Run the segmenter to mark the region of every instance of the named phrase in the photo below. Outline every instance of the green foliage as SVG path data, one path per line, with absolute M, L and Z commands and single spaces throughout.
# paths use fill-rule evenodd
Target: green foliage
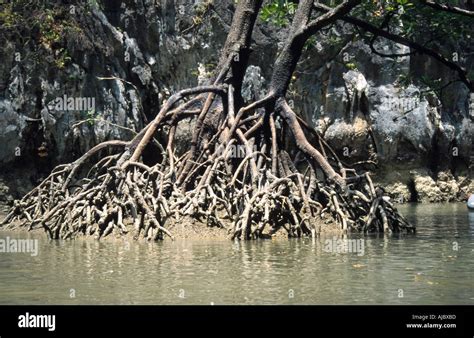
M 289 25 L 290 19 L 294 14 L 298 5 L 288 0 L 272 0 L 265 5 L 264 5 L 260 13 L 260 18 L 265 22 L 270 23 L 279 27 L 283 27 Z
M 6 4 L 0 12 L 0 26 L 5 29 L 10 29 L 14 27 L 19 23 L 20 19 L 19 15 L 12 10 L 12 5 L 10 4 Z
M 215 62 L 209 62 L 204 65 L 205 69 L 205 71 L 209 73 L 215 70 L 215 69 L 217 65 L 217 63 Z
M 408 87 L 413 81 L 412 77 L 408 74 L 405 74 L 403 73 L 398 76 L 398 84 L 404 88 Z
M 75 16 L 70 13 L 70 6 L 66 6 L 53 2 L 49 2 L 22 0 L 16 0 L 4 5 L 0 9 L 0 24 L 3 38 L 12 40 L 21 36 L 29 39 L 34 38 L 40 47 L 37 51 L 38 55 L 43 55 L 37 58 L 33 55 L 28 56 L 32 60 L 44 60 L 44 50 L 53 56 L 53 63 L 57 68 L 62 69 L 71 61 L 71 57 L 68 52 L 66 47 L 68 41 L 75 39 L 83 34 L 83 30 L 77 22 Z M 96 0 L 90 0 L 84 6 L 83 10 L 92 3 L 98 4 Z
M 201 17 L 205 15 L 212 7 L 214 0 L 206 0 L 202 2 L 200 2 L 198 3 L 195 8 L 195 12 L 197 16 Z
M 462 56 L 461 51 L 466 49 L 471 41 L 474 30 L 474 23 L 472 19 L 466 16 L 458 15 L 444 11 L 438 10 L 422 4 L 420 1 L 410 0 L 387 0 L 383 1 L 375 0 L 370 1 L 365 1 L 350 14 L 357 17 L 383 29 L 390 31 L 435 51 L 439 53 L 445 58 L 456 63 L 461 62 Z M 360 31 L 362 38 L 369 44 L 373 36 L 372 33 L 368 33 Z M 460 0 L 448 0 L 441 3 L 454 6 L 461 6 Z M 421 80 L 426 84 L 432 86 L 439 86 L 439 84 Z M 453 58 L 453 53 L 459 54 L 459 60 Z M 386 26 L 382 27 L 383 22 Z M 474 73 L 468 76 L 472 77 Z
M 306 41 L 304 49 L 304 52 L 306 52 L 315 48 L 316 46 L 317 41 L 315 36 L 312 36 Z
M 420 40 L 428 38 L 434 42 L 446 41 L 448 39 L 454 41 L 467 38 L 472 32 L 472 19 L 460 15 L 453 16 L 453 14 L 443 11 L 435 10 L 426 6 L 417 5 L 412 7 L 401 16 L 401 20 L 403 24 L 405 36 Z
M 61 26 L 56 24 L 55 15 L 54 11 L 51 9 L 46 9 L 40 16 L 39 24 L 41 36 L 39 41 L 44 44 L 48 47 L 52 47 L 55 43 L 59 43 L 61 40 Z
M 355 63 L 351 62 L 345 64 L 346 68 L 350 69 L 348 70 L 353 70 L 357 69 L 357 67 Z
M 40 29 L 40 41 L 42 45 L 48 49 L 53 50 L 54 56 L 54 64 L 58 69 L 62 69 L 72 60 L 66 48 L 64 47 L 65 43 L 64 38 L 67 32 L 73 32 L 77 33 L 81 31 L 78 27 L 72 24 L 72 21 L 59 18 L 62 15 L 53 9 L 46 9 L 39 14 L 37 23 Z
M 370 1 L 363 1 L 361 5 L 354 10 L 352 15 L 357 17 L 377 26 L 380 26 L 387 17 L 391 17 L 389 25 L 394 26 L 401 30 L 400 34 L 405 37 L 416 41 L 422 44 L 428 43 L 427 47 L 431 47 L 438 42 L 466 40 L 470 39 L 473 28 L 472 26 L 473 22 L 470 18 L 434 9 L 419 2 L 414 0 L 387 0 L 383 1 L 375 0 Z M 460 0 L 451 0 L 442 2 L 445 4 L 459 6 Z
M 66 49 L 62 48 L 60 48 L 55 59 L 55 64 L 57 68 L 62 69 L 71 61 L 71 58 L 68 53 Z
M 96 113 L 94 109 L 87 111 L 86 116 L 87 116 L 86 120 L 89 125 L 90 126 L 94 126 L 94 125 L 96 121 Z
M 443 80 L 442 78 L 433 79 L 423 75 L 423 76 L 420 77 L 420 81 L 428 87 L 432 89 L 434 89 L 438 88 L 442 86 Z

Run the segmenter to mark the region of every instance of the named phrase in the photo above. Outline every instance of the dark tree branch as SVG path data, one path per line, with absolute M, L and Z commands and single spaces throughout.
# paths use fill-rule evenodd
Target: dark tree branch
M 367 22 L 357 18 L 349 16 L 343 16 L 341 19 L 346 22 L 359 27 L 371 33 L 411 48 L 415 50 L 420 54 L 424 54 L 433 58 L 457 73 L 459 78 L 468 88 L 470 92 L 474 92 L 474 84 L 467 76 L 467 70 L 455 63 L 450 61 L 439 53 L 416 42 L 410 40 L 401 36 L 381 29 Z M 316 8 L 321 11 L 327 11 L 329 7 L 319 4 L 315 4 Z
M 388 54 L 379 52 L 375 47 L 374 45 L 378 37 L 378 35 L 373 34 L 373 36 L 371 40 L 370 41 L 370 47 L 372 52 L 377 55 L 383 57 L 392 57 L 390 58 L 399 57 L 404 57 L 412 55 L 416 54 L 414 52 L 402 53 L 403 54 L 396 53 L 392 53 Z M 384 30 L 385 28 L 390 29 L 389 25 L 391 20 L 394 16 L 396 12 L 396 10 L 394 11 L 390 11 L 385 17 L 382 23 L 379 28 L 379 29 Z
M 316 33 L 322 28 L 335 21 L 342 18 L 343 16 L 347 14 L 355 7 L 361 3 L 361 0 L 348 0 L 335 7 L 330 9 L 328 12 L 320 16 L 308 24 L 305 29 L 305 33 L 310 35 L 314 35 Z
M 276 97 L 276 107 L 274 104 L 267 107 L 267 114 L 270 114 L 274 109 L 280 113 L 286 122 L 292 132 L 298 146 L 302 151 L 318 163 L 328 178 L 332 181 L 337 182 L 340 186 L 344 186 L 344 180 L 331 166 L 323 155 L 309 143 L 294 113 L 284 99 L 293 73 L 301 56 L 305 43 L 310 37 L 318 32 L 323 28 L 333 23 L 346 14 L 361 2 L 360 0 L 348 0 L 312 21 L 310 19 L 313 7 L 313 0 L 303 0 L 299 4 L 293 20 L 289 35 L 278 57 L 274 68 L 270 85 L 270 92 Z
M 335 22 L 349 12 L 355 7 L 361 3 L 361 0 L 347 0 L 331 10 L 312 21 L 309 22 L 313 6 L 313 0 L 303 0 L 300 3 L 294 17 L 290 33 L 282 50 L 276 61 L 270 85 L 276 96 L 282 96 L 285 94 L 291 78 L 304 47 L 307 40 L 325 27 Z
M 420 0 L 423 4 L 435 9 L 466 16 L 470 17 L 474 17 L 474 11 L 471 11 L 447 4 L 441 4 L 431 0 Z

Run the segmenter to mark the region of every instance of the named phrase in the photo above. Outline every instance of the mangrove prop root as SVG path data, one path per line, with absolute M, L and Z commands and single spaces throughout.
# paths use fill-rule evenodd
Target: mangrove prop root
M 330 221 L 338 224 L 342 231 L 388 232 L 414 231 L 413 227 L 401 216 L 390 202 L 384 200 L 382 189 L 374 186 L 367 172 L 358 176 L 352 169 L 344 172 L 345 181 L 341 182 L 327 175 L 321 167 L 312 155 L 325 157 L 328 152 L 319 151 L 305 140 L 302 145 L 306 162 L 297 164 L 290 151 L 278 148 L 282 143 L 276 132 L 275 119 L 278 110 L 263 121 L 263 131 L 247 138 L 245 132 L 261 122 L 259 118 L 239 120 L 232 114 L 233 106 L 213 113 L 220 115 L 218 128 L 214 131 L 217 137 L 202 138 L 195 146 L 193 159 L 176 153 L 174 135 L 180 119 L 170 124 L 167 113 L 179 114 L 179 109 L 171 110 L 171 103 L 161 114 L 162 123 L 151 122 L 158 133 L 165 135 L 161 149 L 165 149 L 160 160 L 151 166 L 143 163 L 137 149 L 144 148 L 143 138 L 128 142 L 108 141 L 96 146 L 75 162 L 56 167 L 45 180 L 20 200 L 16 201 L 2 224 L 11 227 L 43 228 L 54 239 L 75 237 L 80 234 L 101 238 L 113 234 L 123 235 L 129 233 L 151 240 L 167 237 L 173 238 L 172 231 L 168 226 L 169 220 L 189 215 L 211 226 L 227 227 L 233 239 L 247 239 L 263 237 L 266 227 L 271 234 L 283 228 L 290 236 L 316 236 L 320 228 L 316 225 Z M 285 117 L 300 138 L 302 132 L 288 107 L 284 104 Z M 186 166 L 187 173 L 182 184 L 177 184 L 177 178 Z M 244 109 L 250 117 L 262 113 L 256 110 Z M 106 150 L 115 154 L 101 157 L 100 152 Z M 221 87 L 222 95 L 230 89 Z M 200 133 L 206 134 L 204 124 Z M 354 172 L 352 176 L 346 176 L 347 172 Z M 231 115 L 222 112 L 231 110 Z M 204 107 L 204 98 L 200 102 Z

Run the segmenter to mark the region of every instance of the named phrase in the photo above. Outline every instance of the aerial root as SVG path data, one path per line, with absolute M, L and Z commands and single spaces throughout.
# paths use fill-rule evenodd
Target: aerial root
M 16 201 L 1 224 L 9 228 L 24 227 L 31 229 L 42 228 L 54 239 L 69 239 L 80 235 L 93 236 L 98 239 L 112 235 L 121 236 L 131 233 L 135 239 L 159 240 L 166 237 L 173 238 L 173 224 L 169 221 L 189 216 L 211 226 L 227 229 L 232 239 L 251 239 L 271 236 L 282 228 L 290 237 L 315 236 L 329 223 L 334 224 L 342 231 L 383 232 L 415 231 L 383 195 L 383 190 L 374 186 L 368 173 L 358 175 L 353 169 L 343 168 L 333 150 L 320 140 L 318 150 L 310 144 L 292 110 L 283 103 L 282 108 L 266 116 L 264 106 L 274 97 L 270 95 L 234 112 L 233 86 L 208 86 L 182 91 L 171 98 L 154 120 L 129 142 L 107 141 L 94 147 L 75 162 L 54 168 L 49 176 L 20 200 Z M 201 124 L 192 131 L 192 147 L 181 154 L 176 152 L 176 134 L 180 121 L 186 118 L 197 118 Z M 297 154 L 283 147 L 284 141 L 276 126 L 277 113 L 283 114 L 283 119 L 294 133 L 301 151 Z M 141 153 L 146 146 L 155 147 L 160 159 L 148 165 L 142 161 Z M 181 104 L 177 103 L 192 94 L 197 96 Z M 158 132 L 164 136 L 160 142 L 154 137 Z M 329 162 L 337 163 L 336 169 L 330 168 Z M 228 100 L 219 102 L 226 94 Z

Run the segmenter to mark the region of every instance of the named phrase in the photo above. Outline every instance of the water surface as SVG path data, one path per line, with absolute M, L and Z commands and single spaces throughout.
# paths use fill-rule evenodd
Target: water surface
M 39 233 L 20 233 L 0 231 L 0 238 L 33 238 L 39 240 L 39 253 L 36 257 L 23 253 L 0 253 L 0 304 L 264 304 L 474 304 L 474 213 L 469 213 L 464 204 L 434 204 L 430 205 L 405 205 L 398 209 L 419 228 L 416 235 L 372 235 L 365 237 L 354 234 L 353 239 L 364 238 L 364 254 L 325 252 L 327 237 L 315 239 L 269 240 L 242 242 L 233 242 L 229 240 L 179 240 L 175 242 L 168 240 L 158 243 L 127 242 L 123 240 L 99 242 L 93 240 L 49 241 Z

